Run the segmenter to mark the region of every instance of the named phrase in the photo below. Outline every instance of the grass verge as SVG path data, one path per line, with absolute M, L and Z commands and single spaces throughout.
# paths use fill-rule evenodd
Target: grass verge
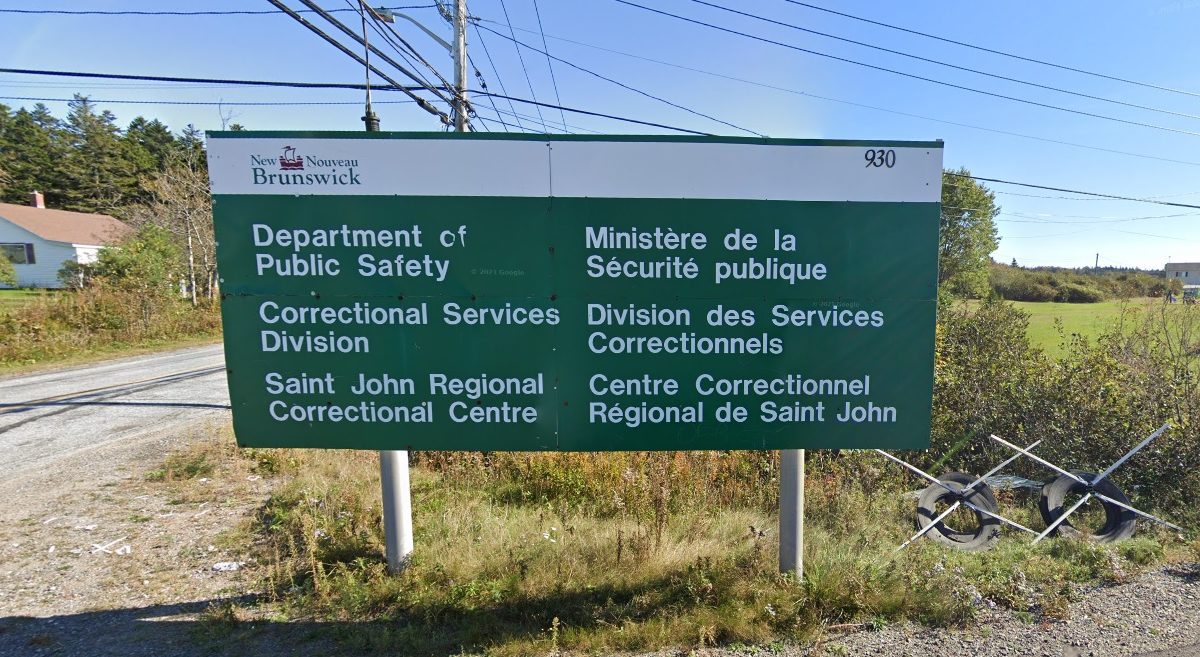
M 866 452 L 810 458 L 804 582 L 777 573 L 774 504 L 777 464 L 764 453 L 538 454 L 424 454 L 413 474 L 416 552 L 402 576 L 389 576 L 384 562 L 375 455 L 353 452 L 246 450 L 258 471 L 284 473 L 290 479 L 262 508 L 251 529 L 269 594 L 287 617 L 373 623 L 373 632 L 334 630 L 338 643 L 361 653 L 528 655 L 567 651 L 589 653 L 818 640 L 829 626 L 877 626 L 911 620 L 934 626 L 966 626 L 995 606 L 1045 621 L 1065 617 L 1084 583 L 1118 582 L 1187 549 L 1150 531 L 1114 547 L 1063 539 L 1037 545 L 1006 535 L 995 550 L 979 554 L 956 553 L 925 540 L 896 555 L 894 548 L 910 534 L 913 500 L 905 495 L 912 485 Z M 1009 497 L 1010 510 L 1025 524 L 1035 523 L 1032 502 Z
M 156 298 L 130 291 L 99 288 L 36 295 L 4 310 L 0 307 L 0 373 L 14 373 L 57 365 L 76 364 L 122 355 L 129 355 L 215 341 L 220 335 L 220 319 L 217 305 L 206 303 L 194 308 L 184 300 L 176 297 Z
M 39 301 L 39 300 L 56 294 L 55 291 L 43 289 L 25 289 L 0 289 L 0 314 L 19 309 L 21 307 Z

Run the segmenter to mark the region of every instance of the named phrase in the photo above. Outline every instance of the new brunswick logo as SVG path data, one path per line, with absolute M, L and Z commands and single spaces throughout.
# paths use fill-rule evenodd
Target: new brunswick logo
M 296 148 L 289 146 L 285 146 L 281 157 L 279 161 L 279 166 L 280 170 L 304 170 L 304 162 L 302 158 L 296 156 Z
M 353 186 L 362 185 L 358 160 L 320 157 L 311 155 L 298 155 L 295 146 L 282 146 L 281 156 L 277 157 L 250 155 L 252 185 L 322 186 Z M 269 167 L 274 168 L 283 173 L 268 173 Z

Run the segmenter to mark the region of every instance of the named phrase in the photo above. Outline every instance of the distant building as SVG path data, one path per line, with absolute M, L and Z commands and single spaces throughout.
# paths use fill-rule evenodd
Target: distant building
M 1178 280 L 1185 286 L 1200 285 L 1200 262 L 1193 262 L 1191 263 L 1167 263 L 1165 267 L 1165 275 L 1168 281 Z
M 50 209 L 45 208 L 43 194 L 33 191 L 30 205 L 0 204 L 0 252 L 14 264 L 18 287 L 62 288 L 57 273 L 66 261 L 74 261 L 86 264 L 96 261 L 99 251 L 103 246 L 120 241 L 133 231 L 129 226 L 110 216 Z

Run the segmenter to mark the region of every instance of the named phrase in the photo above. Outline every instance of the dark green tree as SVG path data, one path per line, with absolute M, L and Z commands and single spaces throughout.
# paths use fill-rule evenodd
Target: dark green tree
M 6 118 L 0 131 L 0 169 L 5 173 L 5 181 L 0 188 L 0 201 L 23 204 L 28 202 L 30 192 L 37 190 L 45 193 L 50 202 L 61 201 L 60 183 L 57 164 L 62 160 L 62 149 L 57 133 L 57 123 L 43 105 L 37 105 L 33 112 L 21 109 Z
M 942 177 L 939 271 L 938 283 L 941 291 L 957 296 L 974 297 L 986 296 L 988 286 L 988 266 L 990 255 L 999 244 L 995 220 L 1000 208 L 995 204 L 994 194 L 984 186 L 969 178 L 970 172 L 963 167 L 955 171 L 944 172 Z
M 109 111 L 98 112 L 86 96 L 76 94 L 70 104 L 70 111 L 66 123 L 65 132 L 70 149 L 66 158 L 62 163 L 65 185 L 65 209 L 89 212 L 105 212 L 121 207 L 137 196 L 138 188 L 137 167 L 116 123 L 116 117 Z
M 40 102 L 34 105 L 34 109 L 29 112 L 36 123 L 49 133 L 55 133 L 61 130 L 63 126 L 62 122 L 52 114 L 47 106 Z
M 207 171 L 206 159 L 204 157 L 205 150 L 204 145 L 204 132 L 191 124 L 188 124 L 181 133 L 178 139 L 177 144 L 179 150 L 183 151 L 183 156 L 187 159 L 197 158 L 204 163 L 204 170 Z
M 131 122 L 125 132 L 124 137 L 129 158 L 133 164 L 139 178 L 162 170 L 167 159 L 176 148 L 176 139 L 167 126 L 156 119 L 148 120 L 140 116 Z

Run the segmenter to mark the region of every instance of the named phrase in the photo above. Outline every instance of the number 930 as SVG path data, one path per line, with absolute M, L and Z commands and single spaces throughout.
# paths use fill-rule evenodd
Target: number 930
M 890 149 L 869 149 L 864 152 L 864 159 L 866 163 L 866 167 L 874 167 L 878 168 L 882 167 L 891 168 L 895 166 L 896 160 L 896 154 L 894 150 Z

